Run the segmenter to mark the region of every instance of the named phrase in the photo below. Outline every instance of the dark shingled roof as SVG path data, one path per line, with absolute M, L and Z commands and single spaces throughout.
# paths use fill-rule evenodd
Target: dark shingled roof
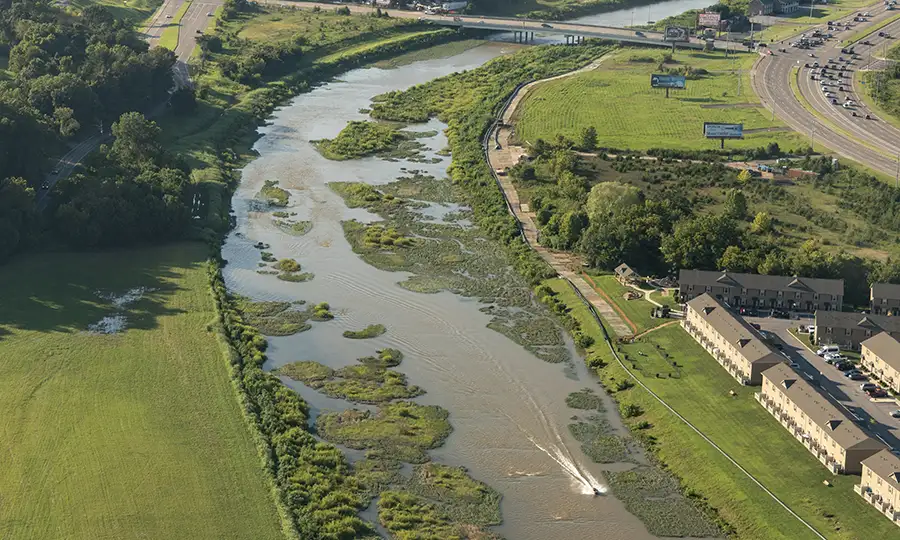
M 900 332 L 900 317 L 893 317 L 882 315 L 865 314 L 849 312 L 826 311 L 818 310 L 815 314 L 815 323 L 817 327 L 848 328 L 857 328 L 872 330 L 873 334 L 879 331 Z
M 843 296 L 844 286 L 843 279 L 825 279 L 738 273 L 723 271 L 710 271 L 681 269 L 679 273 L 679 281 L 680 285 L 719 286 L 724 286 L 773 291 L 796 292 L 811 292 L 836 296 Z
M 804 378 L 783 362 L 762 372 L 762 376 L 778 387 L 788 398 L 844 450 L 857 449 L 876 449 L 885 447 L 880 442 L 869 437 L 834 405 L 822 395 L 815 390 Z
M 876 283 L 871 286 L 871 293 L 874 298 L 883 298 L 895 300 L 900 300 L 900 285 L 896 284 L 880 283 Z

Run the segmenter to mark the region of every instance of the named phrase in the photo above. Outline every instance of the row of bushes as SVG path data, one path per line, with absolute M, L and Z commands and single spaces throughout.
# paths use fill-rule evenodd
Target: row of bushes
M 227 291 L 221 272 L 221 261 L 214 260 L 209 263 L 209 278 L 217 313 L 217 329 L 227 342 L 231 380 L 238 393 L 243 412 L 252 428 L 260 455 L 270 476 L 284 531 L 289 538 L 308 540 L 357 538 L 372 533 L 371 526 L 356 516 L 365 503 L 360 496 L 361 490 L 342 452 L 331 444 L 319 442 L 308 431 L 309 410 L 307 405 L 298 394 L 286 386 L 275 376 L 262 370 L 267 342 L 257 329 L 246 323 L 234 300 Z

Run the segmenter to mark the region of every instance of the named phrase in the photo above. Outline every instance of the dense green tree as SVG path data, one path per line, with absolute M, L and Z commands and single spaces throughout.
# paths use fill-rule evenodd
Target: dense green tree
M 34 206 L 34 190 L 28 186 L 25 180 L 20 178 L 10 178 L 0 181 L 0 261 L 4 260 L 10 255 L 27 244 L 36 227 L 36 218 Z
M 773 227 L 773 220 L 769 213 L 764 211 L 761 211 L 756 214 L 751 224 L 750 228 L 751 232 L 765 234 L 771 232 Z
M 605 216 L 621 211 L 633 205 L 641 203 L 642 195 L 639 189 L 631 185 L 617 182 L 601 182 L 593 186 L 588 197 L 586 207 L 587 213 L 592 222 L 601 219 Z
M 746 217 L 748 207 L 746 197 L 742 191 L 737 189 L 732 189 L 727 192 L 723 211 L 725 216 L 731 219 L 738 220 L 742 220 Z
M 583 151 L 590 152 L 597 148 L 598 136 L 596 129 L 592 126 L 583 128 L 579 136 L 579 146 Z
M 714 269 L 728 246 L 738 243 L 740 234 L 735 222 L 726 216 L 720 215 L 704 215 L 699 217 L 682 220 L 675 227 L 673 234 L 664 238 L 661 247 L 664 258 L 668 263 L 677 268 L 685 268 Z
M 126 164 L 131 167 L 143 168 L 151 164 L 159 165 L 163 152 L 159 139 L 161 131 L 155 122 L 147 120 L 141 113 L 131 112 L 122 115 L 118 121 L 112 125 L 112 132 L 115 137 L 110 153 L 113 159 L 122 164 Z

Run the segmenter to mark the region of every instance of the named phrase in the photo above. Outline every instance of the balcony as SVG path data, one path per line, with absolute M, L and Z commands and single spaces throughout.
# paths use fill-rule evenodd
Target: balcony
M 855 492 L 860 495 L 865 497 L 864 493 L 868 492 L 869 494 L 872 490 L 867 486 L 863 486 L 862 484 L 858 484 L 853 486 L 854 492 Z

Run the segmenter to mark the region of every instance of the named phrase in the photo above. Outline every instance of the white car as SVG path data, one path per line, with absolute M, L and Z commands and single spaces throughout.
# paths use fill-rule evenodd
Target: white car
M 833 354 L 841 352 L 837 345 L 826 345 L 819 348 L 815 353 L 819 356 L 823 356 L 830 353 Z

